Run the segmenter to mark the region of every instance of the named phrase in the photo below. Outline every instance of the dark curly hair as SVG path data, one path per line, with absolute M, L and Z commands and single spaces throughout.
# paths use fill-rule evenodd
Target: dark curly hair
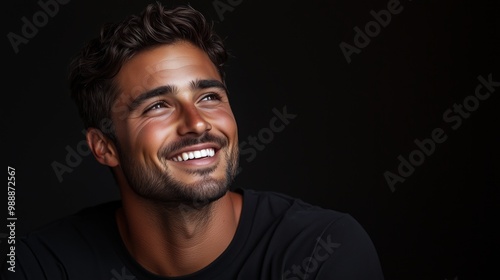
M 72 98 L 76 104 L 85 128 L 93 127 L 99 129 L 112 140 L 116 142 L 111 116 L 112 107 L 118 95 L 113 79 L 121 69 L 122 65 L 139 52 L 152 47 L 163 44 L 172 44 L 183 40 L 188 41 L 206 52 L 208 56 L 217 68 L 223 80 L 225 76 L 223 66 L 229 56 L 221 38 L 215 33 L 212 22 L 208 22 L 202 14 L 189 5 L 178 6 L 167 10 L 160 2 L 148 4 L 139 15 L 130 15 L 121 22 L 105 24 L 101 29 L 100 36 L 88 42 L 75 56 L 72 60 L 69 67 L 69 82 Z

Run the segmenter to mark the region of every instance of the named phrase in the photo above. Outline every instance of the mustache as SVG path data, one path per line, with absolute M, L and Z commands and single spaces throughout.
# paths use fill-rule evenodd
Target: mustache
M 224 147 L 228 145 L 228 139 L 224 137 L 220 137 L 207 133 L 206 133 L 199 137 L 186 137 L 179 140 L 173 143 L 171 143 L 166 146 L 161 148 L 158 153 L 159 158 L 165 158 L 173 152 L 188 146 L 204 143 L 215 143 L 220 146 L 220 148 Z

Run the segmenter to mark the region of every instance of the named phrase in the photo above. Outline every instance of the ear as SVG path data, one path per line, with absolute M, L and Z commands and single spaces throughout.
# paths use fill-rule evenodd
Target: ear
M 102 164 L 110 167 L 114 167 L 119 164 L 119 160 L 117 151 L 116 147 L 113 142 L 98 129 L 94 128 L 88 128 L 86 134 L 86 140 L 89 147 L 97 161 Z

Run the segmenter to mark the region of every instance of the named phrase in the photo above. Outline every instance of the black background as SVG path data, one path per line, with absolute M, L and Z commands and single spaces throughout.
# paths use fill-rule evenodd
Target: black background
M 216 22 L 216 29 L 224 37 L 233 56 L 228 64 L 228 84 L 232 106 L 240 129 L 240 143 L 248 142 L 248 137 L 257 137 L 263 147 L 252 159 L 248 153 L 241 156 L 241 170 L 233 186 L 283 192 L 314 204 L 350 213 L 365 227 L 377 247 L 387 280 L 412 279 L 492 279 L 499 276 L 500 246 L 498 224 L 500 195 L 498 113 L 500 87 L 473 109 L 456 129 L 451 128 L 457 123 L 444 120 L 443 113 L 473 97 L 480 76 L 500 82 L 500 47 L 499 10 L 493 2 L 401 0 L 402 12 L 392 15 L 390 22 L 371 38 L 369 44 L 350 56 L 349 64 L 339 46 L 341 41 L 354 46 L 355 26 L 361 28 L 374 19 L 370 12 L 386 9 L 389 1 L 252 1 L 248 0 L 190 1 L 163 1 L 166 6 L 188 2 Z M 2 143 L 7 165 L 16 168 L 16 236 L 21 235 L 34 228 L 87 206 L 118 198 L 117 188 L 108 169 L 100 165 L 88 154 L 81 154 L 79 163 L 73 156 L 73 167 L 59 180 L 51 166 L 55 162 L 67 165 L 68 150 L 85 152 L 83 128 L 69 95 L 66 78 L 69 59 L 85 41 L 97 35 L 101 23 L 119 20 L 142 9 L 148 1 L 91 1 L 73 0 L 59 7 L 26 43 L 20 44 L 16 53 L 7 35 L 11 32 L 22 36 L 23 16 L 33 23 L 33 15 L 43 10 L 36 0 L 24 1 L 9 1 L 3 4 L 2 44 L 3 62 L 3 124 Z M 386 170 L 398 175 L 399 155 L 406 159 L 418 148 L 414 141 L 430 138 L 434 129 L 442 129 L 447 138 L 436 146 L 403 182 L 396 183 L 392 191 L 384 176 Z M 295 115 L 281 132 L 268 133 L 274 110 L 283 111 Z M 0 230 L 4 258 L 8 229 Z M 218 2 L 232 7 L 219 14 L 215 7 Z M 3 213 L 7 213 L 7 197 L 4 204 Z

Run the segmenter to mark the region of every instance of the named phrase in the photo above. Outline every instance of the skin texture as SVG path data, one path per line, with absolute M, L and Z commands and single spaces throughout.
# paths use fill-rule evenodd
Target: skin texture
M 161 45 L 141 52 L 125 63 L 114 80 L 119 90 L 119 95 L 113 107 L 112 120 L 116 128 L 117 144 L 113 143 L 97 129 L 88 129 L 87 141 L 96 159 L 101 163 L 111 167 L 116 177 L 121 193 L 123 206 L 116 215 L 121 236 L 129 252 L 144 267 L 153 273 L 164 276 L 180 276 L 195 272 L 211 263 L 225 250 L 233 238 L 240 217 L 242 200 L 240 195 L 228 190 L 236 171 L 238 158 L 238 139 L 236 122 L 229 103 L 226 89 L 215 66 L 203 51 L 189 43 L 181 41 L 171 45 Z M 173 160 L 187 153 L 201 149 L 213 149 L 215 155 L 186 161 Z

